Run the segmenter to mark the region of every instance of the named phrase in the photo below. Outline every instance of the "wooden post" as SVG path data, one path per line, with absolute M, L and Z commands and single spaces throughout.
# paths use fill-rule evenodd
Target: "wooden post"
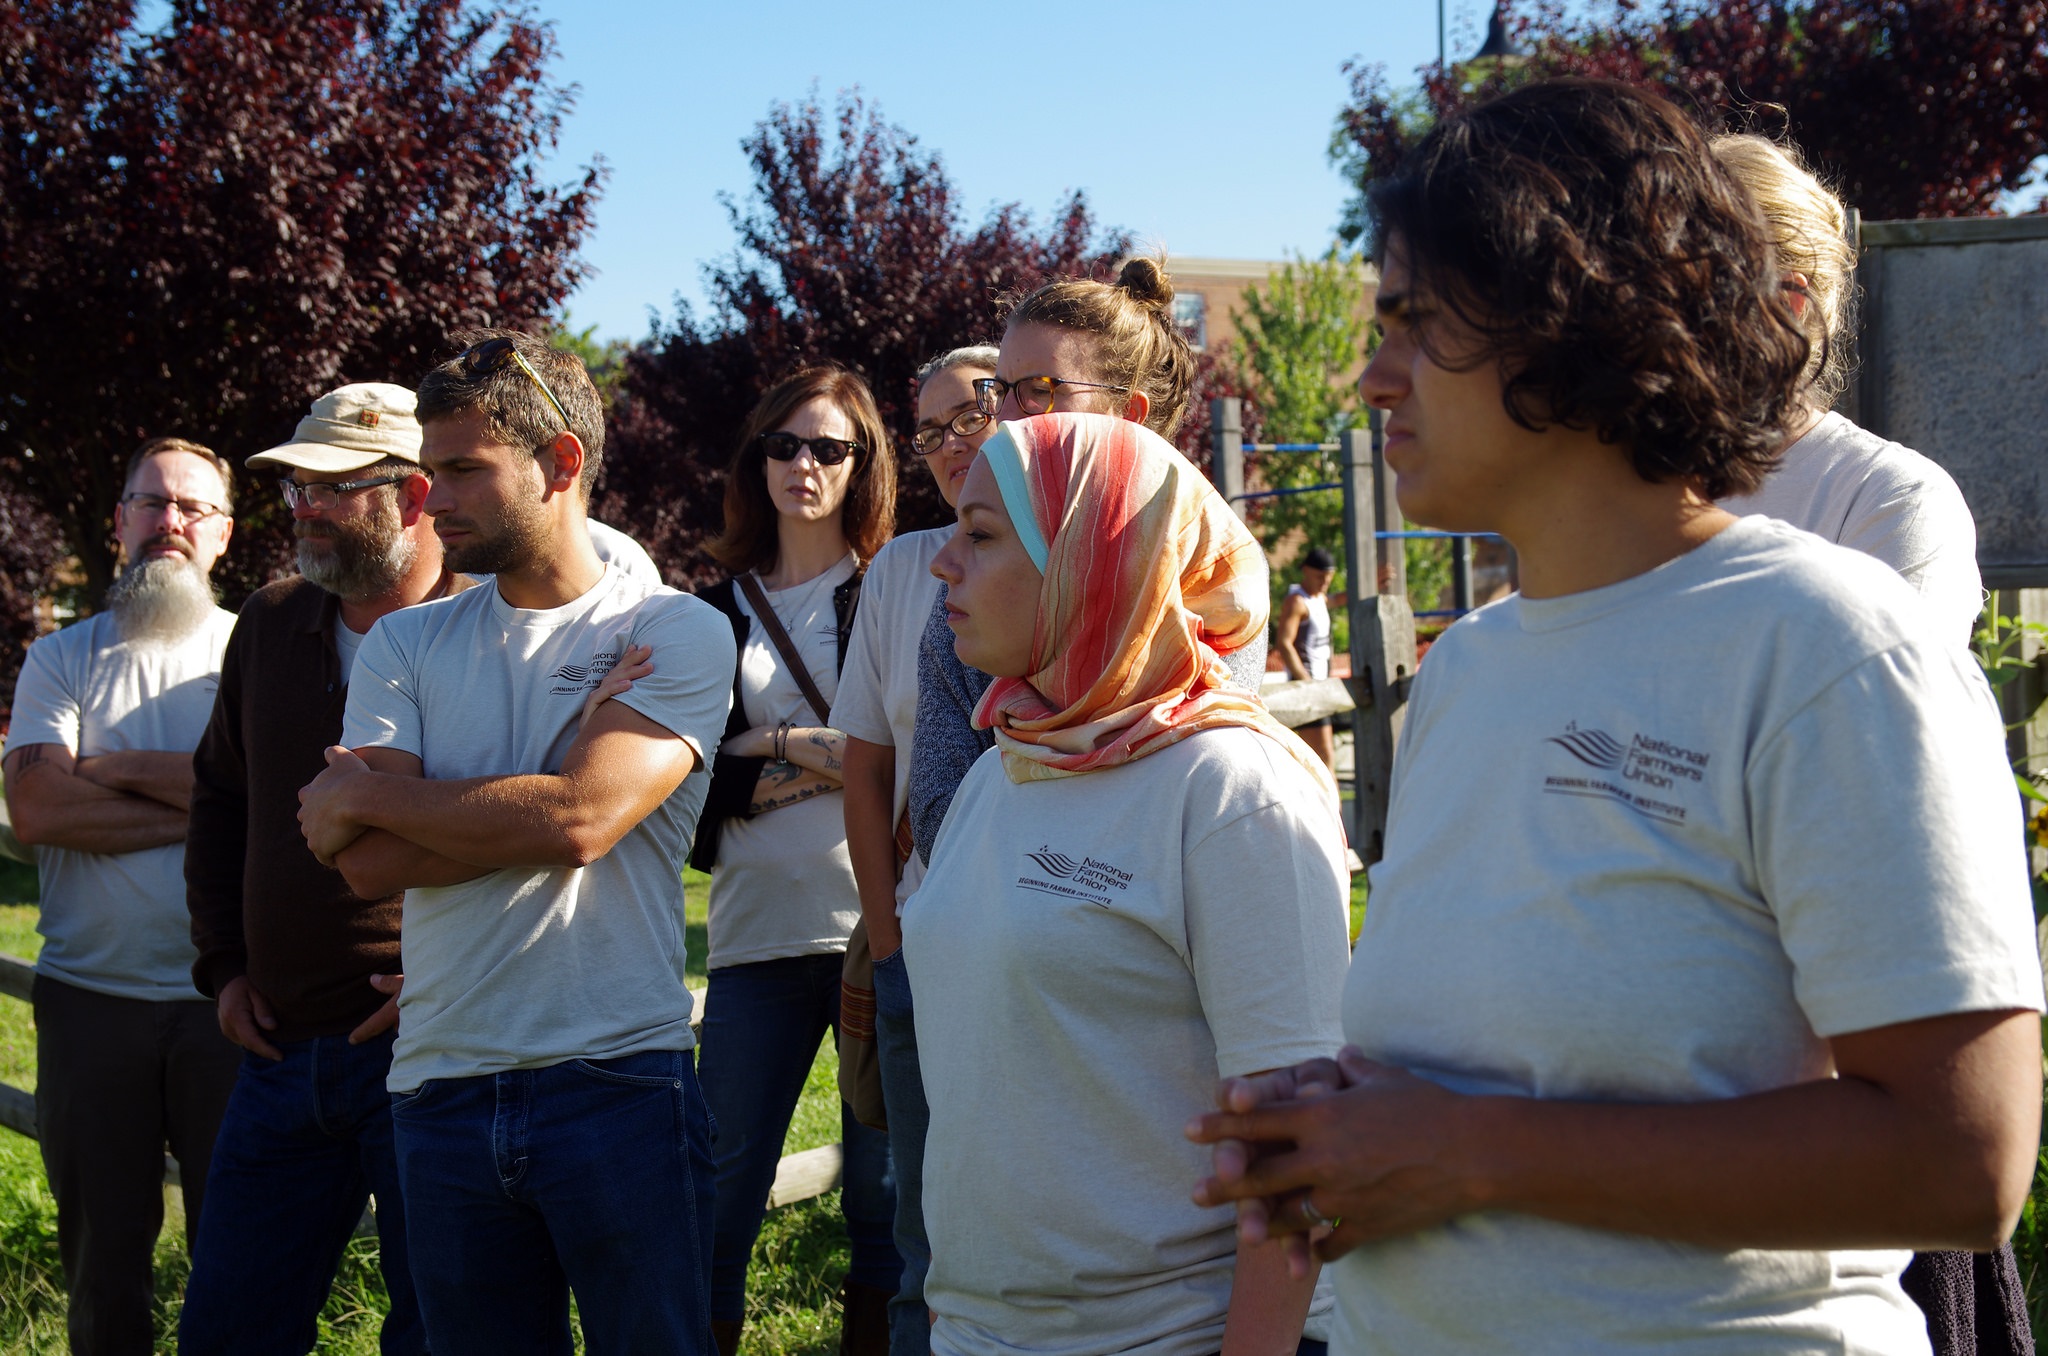
M 1473 553 L 1472 538 L 1459 536 L 1451 539 L 1454 608 L 1460 613 L 1469 612 L 1473 606 L 1474 587 L 1473 580 Z
M 1232 397 L 1211 399 L 1211 470 L 1212 482 L 1234 512 L 1242 519 L 1246 516 L 1246 504 L 1242 497 L 1245 492 L 1245 460 L 1244 456 L 1241 399 Z
M 1407 600 L 1400 539 L 1378 543 L 1379 507 L 1385 500 L 1379 411 L 1373 410 L 1368 430 L 1347 430 L 1343 436 L 1341 458 L 1352 678 L 1350 684 L 1358 709 L 1353 719 L 1355 782 L 1351 844 L 1367 863 L 1377 861 L 1383 853 L 1393 755 L 1404 718 L 1407 689 L 1416 665 L 1414 619 Z M 1367 562 L 1393 560 L 1390 591 L 1388 565 L 1376 565 L 1378 589 L 1365 588 Z M 1395 513 L 1391 530 L 1400 530 L 1401 518 Z
M 1384 460 L 1383 414 L 1376 407 L 1368 411 L 1371 445 L 1372 502 L 1377 532 L 1397 532 L 1406 530 L 1406 523 L 1395 495 L 1395 481 Z M 1406 601 L 1408 596 L 1405 563 L 1405 539 L 1376 539 L 1378 551 L 1377 591 L 1384 594 L 1394 594 Z

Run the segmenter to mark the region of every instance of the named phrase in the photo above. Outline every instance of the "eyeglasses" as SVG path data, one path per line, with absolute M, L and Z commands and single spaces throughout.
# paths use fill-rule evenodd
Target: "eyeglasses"
M 918 428 L 913 435 L 912 445 L 917 454 L 928 457 L 938 452 L 943 446 L 949 433 L 964 439 L 972 436 L 987 427 L 993 418 L 992 413 L 984 411 L 977 405 L 958 414 L 943 424 L 928 425 Z
M 288 506 L 294 509 L 304 506 L 320 511 L 330 510 L 338 504 L 342 495 L 369 488 L 396 484 L 410 478 L 412 472 L 358 481 L 300 483 L 288 477 L 280 479 L 279 486 L 284 499 Z
M 509 363 L 517 366 L 545 397 L 563 423 L 566 431 L 570 429 L 570 420 L 563 405 L 537 371 L 519 352 L 511 339 L 500 336 L 480 342 L 464 352 L 459 359 L 466 377 L 473 379 L 500 371 Z
M 848 456 L 864 452 L 866 448 L 855 442 L 831 437 L 800 438 L 791 433 L 778 431 L 759 435 L 756 441 L 767 458 L 784 462 L 793 461 L 801 450 L 808 449 L 819 466 L 834 466 L 844 461 Z
M 1020 410 L 1026 415 L 1042 414 L 1052 409 L 1058 387 L 1069 387 L 1106 390 L 1125 395 L 1132 389 L 1127 385 L 1080 381 L 1044 375 L 1022 377 L 1014 383 L 993 377 L 975 379 L 972 383 L 980 412 L 991 418 L 995 416 L 1005 396 L 1014 392 Z
M 201 501 L 173 498 L 139 492 L 125 495 L 121 501 L 134 513 L 155 516 L 167 515 L 174 505 L 185 522 L 192 523 L 202 522 L 214 517 L 227 515 L 227 509 Z

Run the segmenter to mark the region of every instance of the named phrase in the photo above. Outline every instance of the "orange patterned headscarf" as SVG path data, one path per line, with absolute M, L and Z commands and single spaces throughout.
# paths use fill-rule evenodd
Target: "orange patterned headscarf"
M 1014 525 L 1043 574 L 1029 677 L 995 679 L 975 710 L 975 725 L 993 730 L 1010 779 L 1018 782 L 1083 774 L 1135 760 L 1205 729 L 1241 725 L 1274 739 L 1334 794 L 1334 783 L 1321 759 L 1269 714 L 1259 696 L 1232 688 L 1221 655 L 1264 640 L 1268 612 L 1261 547 L 1196 468 L 1156 434 L 1135 423 L 1103 414 L 1053 413 L 1003 424 L 983 448 Z

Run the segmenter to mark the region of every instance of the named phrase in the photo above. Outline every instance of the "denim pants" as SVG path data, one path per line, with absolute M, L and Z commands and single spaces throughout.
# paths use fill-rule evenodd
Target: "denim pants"
M 837 1031 L 843 955 L 829 952 L 712 969 L 709 973 L 702 1031 L 702 1072 L 705 1098 L 716 1120 L 717 1206 L 712 1261 L 711 1318 L 732 1323 L 744 1318 L 746 1273 L 793 1114 L 826 1030 Z M 888 1171 L 888 1136 L 860 1124 L 842 1102 L 843 1185 L 840 1201 L 852 1250 L 848 1282 L 897 1291 L 902 1266 L 893 1244 L 894 1194 Z
M 923 1286 L 930 1263 L 930 1246 L 923 1217 L 921 1194 L 924 1148 L 930 1117 L 919 1063 L 910 983 L 901 948 L 874 963 L 877 1047 L 896 1191 L 895 1242 L 903 1263 L 902 1284 L 890 1307 L 892 1356 L 929 1356 L 931 1340 Z
M 408 1242 L 420 1304 L 434 1356 L 570 1353 L 569 1300 L 573 1289 L 587 1350 L 594 1356 L 647 1353 L 712 1356 L 706 1282 L 711 1217 L 710 1126 L 689 1051 L 648 1051 L 605 1060 L 575 1059 L 543 1068 L 434 1080 L 391 1098 L 399 1174 L 406 1201 Z
M 316 1345 L 317 1316 L 328 1294 L 341 1254 L 372 1192 L 376 1196 L 381 1263 L 391 1306 L 380 1333 L 384 1356 L 410 1356 L 428 1349 L 408 1265 L 405 1214 L 399 1187 L 386 1080 L 396 1033 L 388 1032 L 357 1047 L 334 1035 L 281 1044 L 281 1061 L 246 1052 L 218 1135 L 179 1328 L 182 1356 L 217 1353 L 227 1356 L 301 1355 Z

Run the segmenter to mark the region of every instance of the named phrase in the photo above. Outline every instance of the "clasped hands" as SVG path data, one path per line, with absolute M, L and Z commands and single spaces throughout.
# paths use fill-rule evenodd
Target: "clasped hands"
M 1329 1262 L 1360 1245 L 1429 1228 L 1488 1203 L 1465 1143 L 1466 1111 L 1477 1101 L 1368 1058 L 1349 1045 L 1334 1059 L 1319 1059 L 1257 1075 L 1225 1080 L 1218 1089 L 1218 1110 L 1193 1118 L 1185 1128 L 1189 1139 L 1212 1146 L 1212 1174 L 1197 1184 L 1192 1199 L 1201 1206 L 1236 1205 L 1239 1237 L 1247 1242 L 1281 1239 L 1294 1276 L 1306 1276 L 1312 1256 Z

